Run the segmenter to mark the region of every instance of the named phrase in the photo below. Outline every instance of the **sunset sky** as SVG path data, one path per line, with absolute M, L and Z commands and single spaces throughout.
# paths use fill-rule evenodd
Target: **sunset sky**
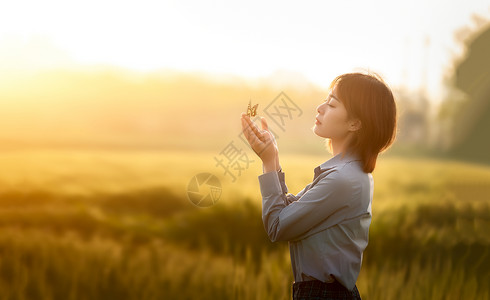
M 426 77 L 428 91 L 437 99 L 443 74 L 448 72 L 452 60 L 463 52 L 455 37 L 455 32 L 463 27 L 476 28 L 478 21 L 472 16 L 476 14 L 485 19 L 490 20 L 490 4 L 485 0 L 464 0 L 453 1 L 431 0 L 391 1 L 387 0 L 369 1 L 242 1 L 149 1 L 103 1 L 97 0 L 75 1 L 54 0 L 36 1 L 19 0 L 6 2 L 0 6 L 0 71 L 5 77 L 12 71 L 64 67 L 106 65 L 141 71 L 153 71 L 165 69 L 184 71 L 194 71 L 221 76 L 232 75 L 257 79 L 279 73 L 288 74 L 293 78 L 304 78 L 325 87 L 335 75 L 360 68 L 380 72 L 393 86 L 405 85 L 412 88 L 420 87 Z

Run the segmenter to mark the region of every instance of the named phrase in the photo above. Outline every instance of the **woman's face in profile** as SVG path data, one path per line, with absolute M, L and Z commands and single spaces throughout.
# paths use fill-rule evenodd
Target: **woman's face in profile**
M 347 111 L 341 100 L 337 95 L 336 86 L 330 93 L 325 101 L 317 107 L 317 113 L 315 124 L 313 128 L 314 133 L 319 136 L 325 138 L 329 138 L 333 140 L 343 140 L 349 134 L 349 119 Z

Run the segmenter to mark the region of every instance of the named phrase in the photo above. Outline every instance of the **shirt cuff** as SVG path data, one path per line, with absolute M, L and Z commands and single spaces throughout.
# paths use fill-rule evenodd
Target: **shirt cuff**
M 270 172 L 262 174 L 263 175 L 258 176 L 262 197 L 265 197 L 276 194 L 282 194 L 283 189 L 282 188 L 279 177 L 279 173 L 274 171 L 275 172 Z
M 285 182 L 285 173 L 281 171 L 278 171 L 278 177 L 282 190 L 283 194 L 287 194 L 288 193 L 288 189 Z

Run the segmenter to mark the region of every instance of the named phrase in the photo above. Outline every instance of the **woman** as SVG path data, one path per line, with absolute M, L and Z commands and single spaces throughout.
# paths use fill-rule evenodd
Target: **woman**
M 313 130 L 316 135 L 327 139 L 329 147 L 334 156 L 314 169 L 314 180 L 296 195 L 288 194 L 279 160 L 278 149 L 273 136 L 269 130 L 266 120 L 262 118 L 262 131 L 257 127 L 246 114 L 242 114 L 242 125 L 245 136 L 252 148 L 262 160 L 264 173 L 258 177 L 263 201 L 263 210 L 262 215 L 265 228 L 271 241 L 289 241 L 291 260 L 295 283 L 293 285 L 293 299 L 361 299 L 355 284 L 360 271 L 363 252 L 368 243 L 368 233 L 371 220 L 371 206 L 373 194 L 373 181 L 371 173 L 375 167 L 377 157 L 380 152 L 388 148 L 395 138 L 396 124 L 396 106 L 391 90 L 377 75 L 350 73 L 336 77 L 331 84 L 327 100 L 318 106 L 316 120 Z

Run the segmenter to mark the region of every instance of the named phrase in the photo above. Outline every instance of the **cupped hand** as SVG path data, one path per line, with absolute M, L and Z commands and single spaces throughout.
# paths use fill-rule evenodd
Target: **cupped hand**
M 278 151 L 277 145 L 274 136 L 270 131 L 266 119 L 262 117 L 261 120 L 261 125 L 262 129 L 259 129 L 256 124 L 252 121 L 248 115 L 243 112 L 241 118 L 242 125 L 242 129 L 245 137 L 253 150 L 257 154 L 264 164 L 273 164 L 277 169 L 279 168 Z

